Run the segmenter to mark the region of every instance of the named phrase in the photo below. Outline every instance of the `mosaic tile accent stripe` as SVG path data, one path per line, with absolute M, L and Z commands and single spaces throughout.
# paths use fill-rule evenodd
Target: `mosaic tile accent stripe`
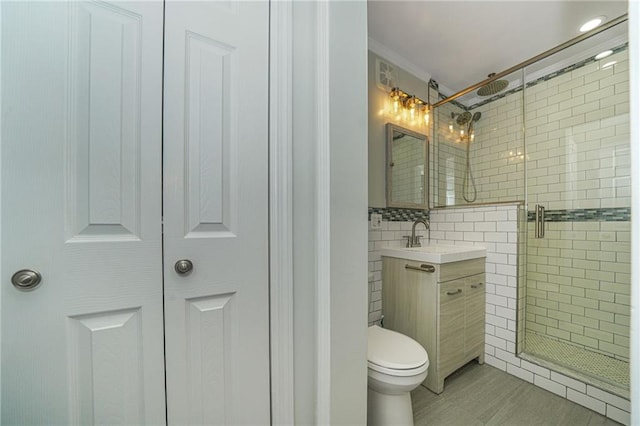
M 576 222 L 599 221 L 630 221 L 631 208 L 599 208 L 597 209 L 556 210 L 549 210 L 545 211 L 545 222 Z M 528 211 L 528 221 L 531 222 L 535 220 L 535 211 Z
M 581 61 L 554 72 L 527 83 L 527 87 L 533 86 L 541 82 L 546 81 L 566 73 L 582 67 L 586 65 L 597 61 L 594 56 L 593 56 Z M 614 54 L 618 53 L 627 49 L 628 47 L 628 42 L 611 49 Z
M 370 220 L 372 213 L 382 214 L 383 220 L 388 221 L 414 221 L 420 219 L 429 220 L 429 211 L 427 210 L 412 209 L 400 208 L 377 208 L 369 207 L 368 212 L 368 219 Z

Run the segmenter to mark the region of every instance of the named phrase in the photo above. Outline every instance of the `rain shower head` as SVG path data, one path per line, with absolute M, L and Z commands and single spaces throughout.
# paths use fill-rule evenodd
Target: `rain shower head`
M 494 95 L 506 89 L 509 84 L 508 80 L 495 80 L 479 88 L 476 93 L 480 96 L 489 96 Z M 493 73 L 488 75 L 489 79 L 497 74 Z
M 457 116 L 456 121 L 456 123 L 460 126 L 462 126 L 466 124 L 471 120 L 472 120 L 472 115 L 470 112 L 466 111 Z

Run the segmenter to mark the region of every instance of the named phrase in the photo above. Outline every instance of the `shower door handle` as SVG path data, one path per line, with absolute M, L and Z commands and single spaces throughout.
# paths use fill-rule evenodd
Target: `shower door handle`
M 545 218 L 545 208 L 541 205 L 536 204 L 535 209 L 535 238 L 544 238 L 545 234 L 545 228 L 544 224 Z

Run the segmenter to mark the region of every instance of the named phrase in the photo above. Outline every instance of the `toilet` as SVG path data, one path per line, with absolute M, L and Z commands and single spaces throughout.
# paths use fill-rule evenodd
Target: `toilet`
M 411 338 L 400 333 L 374 325 L 368 328 L 368 334 L 368 425 L 413 425 L 413 413 L 410 392 L 422 383 L 426 377 L 429 364 L 427 352 L 420 344 Z

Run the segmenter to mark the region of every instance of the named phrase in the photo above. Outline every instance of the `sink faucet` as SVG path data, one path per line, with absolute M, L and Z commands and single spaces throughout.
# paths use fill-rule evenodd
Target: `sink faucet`
M 407 247 L 421 247 L 420 239 L 421 235 L 416 235 L 415 230 L 416 230 L 416 226 L 420 223 L 424 224 L 426 230 L 430 230 L 429 224 L 426 220 L 422 219 L 418 219 L 413 223 L 411 236 L 405 236 L 408 238 L 407 243 Z

